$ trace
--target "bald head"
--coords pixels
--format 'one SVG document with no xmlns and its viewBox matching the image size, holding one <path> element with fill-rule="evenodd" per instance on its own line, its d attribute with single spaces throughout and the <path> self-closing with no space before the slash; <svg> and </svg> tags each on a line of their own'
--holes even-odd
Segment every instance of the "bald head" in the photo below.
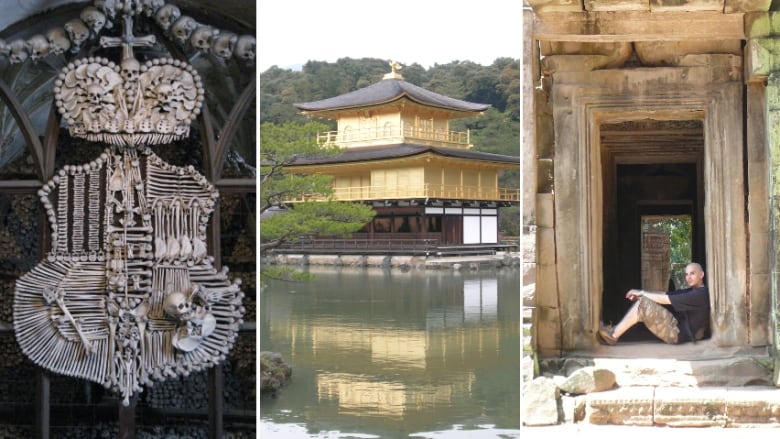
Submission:
<svg viewBox="0 0 780 439">
<path fill-rule="evenodd" d="M 685 277 L 687 285 L 690 287 L 696 288 L 704 285 L 703 278 L 704 280 L 704 272 L 702 267 L 699 263 L 694 262 L 687 264 L 685 271 Z"/>
</svg>

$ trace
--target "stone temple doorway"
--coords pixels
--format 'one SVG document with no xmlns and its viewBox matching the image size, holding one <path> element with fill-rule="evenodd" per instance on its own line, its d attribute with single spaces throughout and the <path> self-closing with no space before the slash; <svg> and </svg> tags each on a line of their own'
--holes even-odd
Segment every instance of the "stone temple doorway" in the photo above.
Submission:
<svg viewBox="0 0 780 439">
<path fill-rule="evenodd" d="M 604 260 L 604 291 L 602 297 L 602 320 L 616 324 L 632 304 L 623 297 L 630 287 L 656 291 L 674 290 L 680 282 L 673 277 L 682 269 L 678 264 L 672 268 L 673 252 L 678 260 L 680 240 L 685 240 L 686 256 L 705 265 L 703 206 L 703 181 L 701 169 L 701 149 L 692 152 L 689 147 L 671 147 L 663 157 L 639 153 L 631 155 L 630 164 L 618 157 L 610 163 L 614 173 L 614 185 L 604 185 L 605 200 L 614 206 L 606 206 Z M 623 339 L 656 340 L 641 323 L 626 334 Z"/>
<path fill-rule="evenodd" d="M 690 218 L 690 253 L 692 258 L 706 267 L 703 212 L 704 190 L 703 168 L 704 140 L 702 120 L 663 120 L 643 119 L 639 120 L 602 124 L 600 131 L 602 158 L 604 213 L 603 231 L 604 247 L 603 255 L 604 287 L 601 300 L 603 322 L 617 323 L 632 304 L 623 297 L 630 287 L 658 291 L 673 289 L 669 235 L 663 237 L 661 231 L 648 230 L 648 218 Z M 626 334 L 625 339 L 651 340 L 656 338 L 640 324 Z"/>
<path fill-rule="evenodd" d="M 618 240 L 623 238 L 622 233 L 615 233 L 618 221 L 618 174 L 650 179 L 655 171 L 677 178 L 696 172 L 690 192 L 674 195 L 675 203 L 665 203 L 663 193 L 657 192 L 642 197 L 643 203 L 635 202 L 637 207 L 688 205 L 697 222 L 696 232 L 697 258 L 701 258 L 710 290 L 712 309 L 712 343 L 717 346 L 740 346 L 748 342 L 749 317 L 763 315 L 747 311 L 755 305 L 763 306 L 756 295 L 747 303 L 747 279 L 746 180 L 743 141 L 742 95 L 743 87 L 738 81 L 712 82 L 711 69 L 687 68 L 596 70 L 585 75 L 568 72 L 554 73 L 550 98 L 553 138 L 552 185 L 549 194 L 539 193 L 536 204 L 540 225 L 537 235 L 539 262 L 537 276 L 538 326 L 538 350 L 540 354 L 593 349 L 599 345 L 596 333 L 599 323 L 605 316 L 605 295 L 625 294 L 624 288 L 617 283 Z M 620 309 L 612 309 L 606 315 L 620 314 Z"/>
</svg>

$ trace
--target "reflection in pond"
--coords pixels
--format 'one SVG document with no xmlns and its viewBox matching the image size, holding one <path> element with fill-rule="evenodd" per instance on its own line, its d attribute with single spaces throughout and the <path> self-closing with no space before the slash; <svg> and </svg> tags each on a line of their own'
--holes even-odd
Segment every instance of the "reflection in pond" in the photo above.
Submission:
<svg viewBox="0 0 780 439">
<path fill-rule="evenodd" d="M 261 294 L 261 349 L 280 352 L 293 369 L 292 380 L 275 399 L 263 398 L 261 402 L 261 432 L 273 437 L 317 437 L 327 431 L 331 437 L 423 437 L 457 431 L 516 437 L 519 431 L 520 274 L 518 269 L 460 272 L 444 270 L 405 272 L 375 268 L 330 268 L 310 267 L 316 279 L 303 283 L 287 283 L 267 280 Z"/>
</svg>

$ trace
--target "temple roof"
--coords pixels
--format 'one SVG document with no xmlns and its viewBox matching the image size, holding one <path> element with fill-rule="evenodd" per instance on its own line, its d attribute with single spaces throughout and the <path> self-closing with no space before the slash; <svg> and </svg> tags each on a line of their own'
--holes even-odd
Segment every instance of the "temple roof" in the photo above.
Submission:
<svg viewBox="0 0 780 439">
<path fill-rule="evenodd" d="M 348 149 L 341 154 L 333 156 L 312 156 L 302 157 L 289 164 L 289 166 L 299 166 L 332 164 L 362 162 L 410 157 L 430 152 L 434 154 L 447 157 L 467 159 L 488 162 L 495 162 L 505 164 L 520 164 L 520 158 L 518 157 L 462 149 L 406 144 L 399 144 L 391 147 L 385 146 Z"/>
<path fill-rule="evenodd" d="M 405 97 L 422 105 L 456 111 L 481 112 L 489 108 L 490 104 L 473 103 L 445 96 L 425 89 L 400 79 L 391 78 L 382 80 L 369 86 L 341 95 L 323 100 L 294 104 L 299 110 L 313 112 L 339 110 L 372 106 L 388 103 Z"/>
</svg>

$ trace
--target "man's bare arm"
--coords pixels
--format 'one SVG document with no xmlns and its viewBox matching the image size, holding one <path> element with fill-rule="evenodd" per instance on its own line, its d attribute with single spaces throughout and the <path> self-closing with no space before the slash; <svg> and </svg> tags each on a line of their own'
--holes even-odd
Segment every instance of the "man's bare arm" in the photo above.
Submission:
<svg viewBox="0 0 780 439">
<path fill-rule="evenodd" d="M 654 292 L 646 291 L 638 289 L 630 289 L 626 294 L 626 298 L 629 300 L 634 301 L 639 299 L 639 297 L 645 297 L 657 303 L 662 304 L 671 304 L 668 294 L 661 292 Z"/>
</svg>

